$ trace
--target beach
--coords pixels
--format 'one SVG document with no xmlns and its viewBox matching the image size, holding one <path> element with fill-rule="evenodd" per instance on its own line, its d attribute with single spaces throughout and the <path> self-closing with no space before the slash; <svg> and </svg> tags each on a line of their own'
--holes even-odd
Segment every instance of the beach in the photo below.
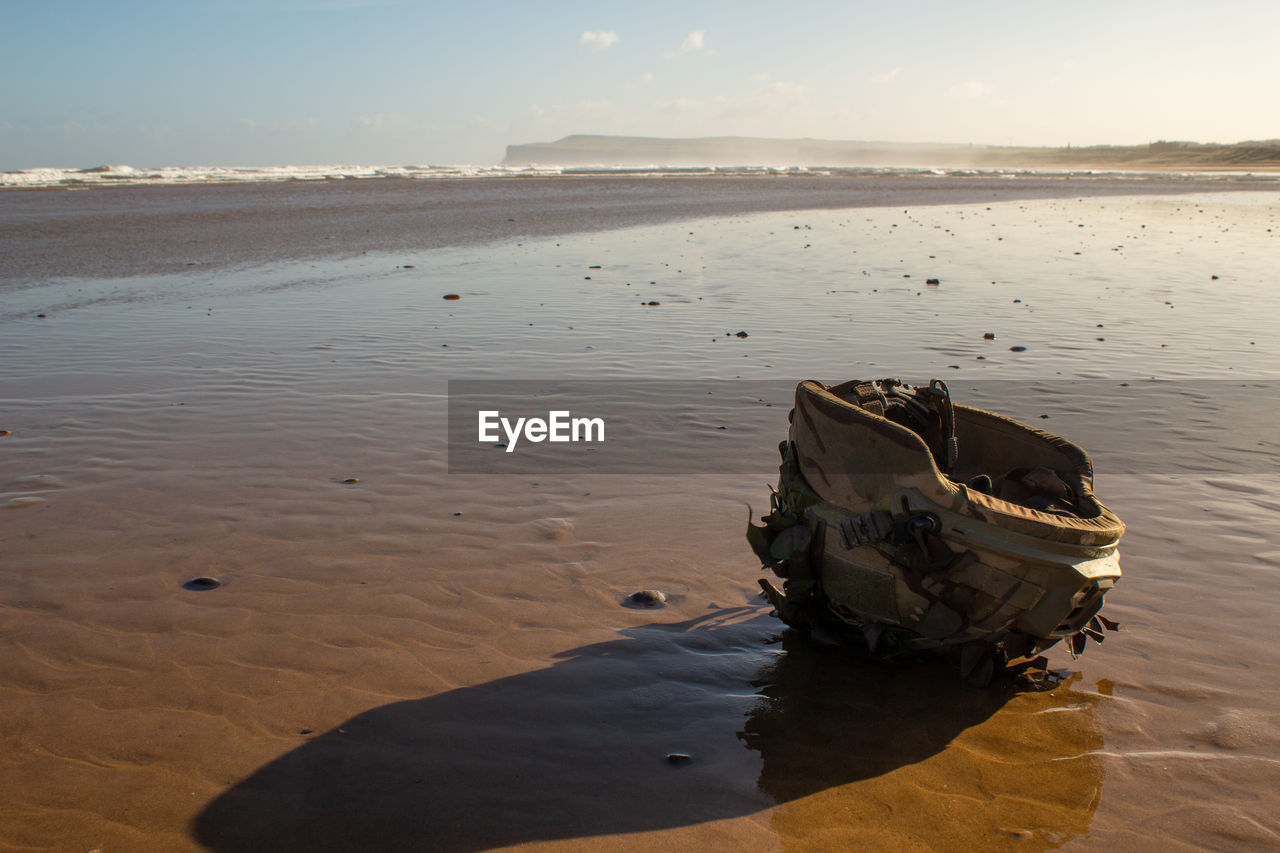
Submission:
<svg viewBox="0 0 1280 853">
<path fill-rule="evenodd" d="M 0 191 L 0 585 L 0 848 L 18 850 L 666 850 L 1273 849 L 1280 845 L 1280 643 L 1272 632 L 1280 566 L 1276 423 L 1280 306 L 1275 271 L 1280 195 L 1273 182 L 1242 179 L 967 177 L 563 177 Z M 954 391 L 1082 443 L 1095 457 L 1097 495 L 1126 522 L 1121 579 L 1103 611 L 1123 628 L 1076 659 L 1058 646 L 1048 656 L 1062 683 L 1050 691 L 976 690 L 939 664 L 886 665 L 811 646 L 772 617 L 755 581 L 764 575 L 743 536 L 749 506 L 766 512 L 795 382 L 944 377 Z M 600 402 L 648 412 L 645 431 L 580 467 L 526 461 L 508 470 L 473 465 L 449 426 L 453 382 L 601 383 Z M 664 607 L 628 607 L 633 591 L 663 590 Z"/>
</svg>

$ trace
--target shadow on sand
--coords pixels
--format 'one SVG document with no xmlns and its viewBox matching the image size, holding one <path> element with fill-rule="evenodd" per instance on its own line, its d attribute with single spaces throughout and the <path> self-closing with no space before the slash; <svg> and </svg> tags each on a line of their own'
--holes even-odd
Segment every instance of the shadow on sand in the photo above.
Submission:
<svg viewBox="0 0 1280 853">
<path fill-rule="evenodd" d="M 691 621 L 627 629 L 622 639 L 574 649 L 549 668 L 367 711 L 272 762 L 213 801 L 194 822 L 195 839 L 216 851 L 348 850 L 353 849 L 471 851 L 518 843 L 657 830 L 740 816 L 921 761 L 943 750 L 959 734 L 991 717 L 1014 693 L 965 687 L 953 671 L 937 665 L 884 666 L 809 648 L 799 636 L 787 634 L 782 648 L 764 642 L 780 625 L 757 606 L 720 610 Z M 690 760 L 668 761 L 671 753 L 688 753 Z"/>
</svg>

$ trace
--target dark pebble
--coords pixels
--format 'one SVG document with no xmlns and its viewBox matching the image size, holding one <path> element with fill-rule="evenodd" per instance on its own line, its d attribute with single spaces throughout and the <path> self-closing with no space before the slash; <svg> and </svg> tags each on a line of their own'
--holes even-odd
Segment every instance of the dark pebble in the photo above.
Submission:
<svg viewBox="0 0 1280 853">
<path fill-rule="evenodd" d="M 307 735 L 312 734 L 314 730 L 310 729 L 303 729 L 299 731 L 299 735 Z"/>
<path fill-rule="evenodd" d="M 994 332 L 987 332 L 982 336 L 986 340 L 993 340 L 997 337 Z"/>
<path fill-rule="evenodd" d="M 1020 345 L 1016 345 L 1009 348 L 1011 352 L 1022 352 L 1026 351 L 1027 347 Z"/>
<path fill-rule="evenodd" d="M 342 480 L 342 484 L 355 484 L 360 482 L 358 478 L 354 477 L 349 477 Z"/>
<path fill-rule="evenodd" d="M 449 301 L 458 300 L 461 298 L 459 294 L 454 293 L 445 294 L 442 298 L 445 300 L 451 300 Z"/>
<path fill-rule="evenodd" d="M 747 332 L 744 331 L 740 331 L 735 334 L 736 337 L 741 338 L 746 338 L 749 336 Z"/>
<path fill-rule="evenodd" d="M 42 313 L 37 313 L 39 314 L 35 315 L 38 318 L 46 318 L 46 314 Z"/>
<path fill-rule="evenodd" d="M 691 763 L 693 759 L 691 755 L 683 753 L 671 753 L 666 756 L 666 761 L 672 765 L 679 766 Z"/>
<path fill-rule="evenodd" d="M 935 286 L 940 285 L 940 280 L 936 278 L 930 278 L 926 280 L 926 284 Z"/>
<path fill-rule="evenodd" d="M 207 576 L 201 576 L 190 579 L 182 585 L 184 589 L 198 591 L 203 591 L 215 589 L 221 585 L 222 581 L 218 578 Z"/>
</svg>

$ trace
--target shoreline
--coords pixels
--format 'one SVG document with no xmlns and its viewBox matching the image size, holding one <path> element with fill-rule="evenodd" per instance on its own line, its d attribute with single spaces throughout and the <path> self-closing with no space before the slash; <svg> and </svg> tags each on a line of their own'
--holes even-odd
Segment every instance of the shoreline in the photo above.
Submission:
<svg viewBox="0 0 1280 853">
<path fill-rule="evenodd" d="M 772 212 L 985 203 L 1047 199 L 1230 192 L 1277 191 L 1273 180 L 1184 177 L 900 176 L 574 176 L 457 178 L 442 180 L 399 178 L 352 181 L 110 187 L 111 192 L 52 192 L 47 189 L 8 189 L 0 218 L 0 292 L 67 278 L 114 278 L 195 272 L 309 259 L 341 259 L 372 253 L 407 252 L 613 230 L 627 227 Z"/>
</svg>

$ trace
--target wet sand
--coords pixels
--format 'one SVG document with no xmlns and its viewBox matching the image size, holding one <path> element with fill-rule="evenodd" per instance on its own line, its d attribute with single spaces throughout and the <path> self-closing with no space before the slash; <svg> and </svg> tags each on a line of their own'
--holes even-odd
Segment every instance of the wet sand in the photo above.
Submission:
<svg viewBox="0 0 1280 853">
<path fill-rule="evenodd" d="M 726 214 L 655 225 L 609 220 L 445 248 L 407 227 L 393 253 L 280 255 L 229 239 L 218 251 L 244 260 L 158 273 L 159 259 L 177 260 L 188 225 L 151 232 L 146 276 L 110 262 L 92 279 L 7 271 L 0 307 L 0 616 L 0 847 L 7 849 L 690 849 L 1274 849 L 1280 841 L 1280 665 L 1272 625 L 1277 592 L 1277 441 L 1226 407 L 1256 397 L 1262 425 L 1275 412 L 1280 294 L 1273 286 L 1278 194 L 1159 188 L 1148 195 L 991 200 L 932 195 L 933 205 Z M 1127 521 L 1122 580 L 1106 606 L 1123 630 L 1075 661 L 1062 649 L 1049 655 L 1066 682 L 1051 692 L 974 691 L 935 666 L 886 667 L 815 649 L 782 628 L 755 595 L 758 568 L 742 537 L 746 501 L 763 506 L 786 425 L 786 400 L 758 400 L 729 426 L 758 455 L 727 474 L 452 474 L 445 435 L 447 379 L 543 378 L 787 383 L 887 375 L 946 378 L 954 388 L 1010 398 L 1007 408 L 1067 436 L 1086 435 L 1098 469 L 1097 494 Z M 668 594 L 664 608 L 623 607 L 627 593 L 651 587 Z M 1073 382 L 1115 389 L 1083 412 Z M 105 192 L 65 193 L 100 206 L 117 203 Z M 183 589 L 197 575 L 222 579 L 216 590 Z"/>
<path fill-rule="evenodd" d="M 228 185 L 97 188 L 85 190 L 0 191 L 0 292 L 31 282 L 63 277 L 111 278 L 210 270 L 294 260 L 353 257 L 370 252 L 399 252 L 604 230 L 678 220 L 772 211 L 973 203 L 997 200 L 1226 191 L 1275 191 L 1274 180 L 1211 176 L 1157 177 L 1135 173 L 1126 177 L 961 176 L 833 177 L 775 176 L 485 178 L 432 180 L 386 179 Z"/>
</svg>

